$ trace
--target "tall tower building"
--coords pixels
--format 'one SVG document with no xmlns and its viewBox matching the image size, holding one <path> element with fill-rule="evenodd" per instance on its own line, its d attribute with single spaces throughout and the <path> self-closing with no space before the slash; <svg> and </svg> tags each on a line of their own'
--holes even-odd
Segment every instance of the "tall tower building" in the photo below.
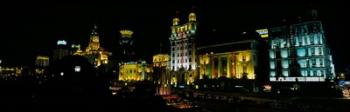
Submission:
<svg viewBox="0 0 350 112">
<path fill-rule="evenodd" d="M 180 19 L 176 16 L 173 20 L 173 24 L 171 27 L 171 32 L 170 39 L 169 37 L 171 47 L 170 48 L 170 69 L 175 72 L 180 71 L 180 72 L 174 74 L 176 75 L 172 82 L 174 85 L 174 83 L 178 83 L 183 84 L 183 83 L 188 84 L 192 83 L 194 79 L 194 75 L 196 67 L 196 48 L 195 41 L 197 30 L 196 14 L 194 12 L 190 12 L 188 16 L 188 22 L 183 24 L 180 24 Z M 181 73 L 184 72 L 186 73 Z"/>
<path fill-rule="evenodd" d="M 152 69 L 148 65 L 146 62 L 147 61 L 138 60 L 135 58 L 134 45 L 132 37 L 133 33 L 133 31 L 129 30 L 120 30 L 121 37 L 119 43 L 120 47 L 121 47 L 119 67 L 119 75 L 118 80 L 121 81 L 137 81 L 148 80 L 148 76 L 152 73 Z"/>
<path fill-rule="evenodd" d="M 100 46 L 100 41 L 99 34 L 97 32 L 97 27 L 95 24 L 94 27 L 90 36 L 89 44 L 88 45 L 85 50 L 86 51 L 82 51 L 78 49 L 74 54 L 75 55 L 80 55 L 86 57 L 89 61 L 90 63 L 95 65 L 95 67 L 99 67 L 100 65 L 104 65 L 108 64 L 108 57 L 112 55 L 111 52 L 109 52 L 104 49 Z"/>
<path fill-rule="evenodd" d="M 124 62 L 133 61 L 135 57 L 135 55 L 132 36 L 133 35 L 133 31 L 129 30 L 120 30 L 121 37 L 119 43 L 119 44 L 121 48 L 121 62 Z"/>
<path fill-rule="evenodd" d="M 56 47 L 53 52 L 53 61 L 56 61 L 61 59 L 65 56 L 70 55 L 70 53 L 69 48 L 67 44 L 68 44 L 67 41 L 63 40 L 58 40 L 56 44 Z"/>
</svg>

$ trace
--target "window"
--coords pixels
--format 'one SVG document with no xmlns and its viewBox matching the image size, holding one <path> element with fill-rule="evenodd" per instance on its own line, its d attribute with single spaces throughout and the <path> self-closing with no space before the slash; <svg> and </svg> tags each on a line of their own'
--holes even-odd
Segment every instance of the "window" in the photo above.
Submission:
<svg viewBox="0 0 350 112">
<path fill-rule="evenodd" d="M 315 55 L 315 49 L 314 48 L 310 48 L 311 56 L 314 55 Z"/>
<path fill-rule="evenodd" d="M 312 59 L 312 67 L 315 67 L 316 65 L 316 59 Z"/>
<path fill-rule="evenodd" d="M 191 62 L 192 62 L 190 57 L 189 60 Z"/>
<path fill-rule="evenodd" d="M 175 63 L 175 60 L 172 60 L 172 63 Z"/>
<path fill-rule="evenodd" d="M 318 53 L 319 55 L 323 55 L 322 49 L 323 51 L 322 47 L 319 47 L 318 49 Z"/>
</svg>

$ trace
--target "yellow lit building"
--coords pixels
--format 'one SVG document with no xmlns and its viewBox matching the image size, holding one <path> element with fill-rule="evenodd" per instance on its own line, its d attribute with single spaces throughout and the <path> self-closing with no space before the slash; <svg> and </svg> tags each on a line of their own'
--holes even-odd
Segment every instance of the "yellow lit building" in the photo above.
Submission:
<svg viewBox="0 0 350 112">
<path fill-rule="evenodd" d="M 169 63 L 170 59 L 169 55 L 165 54 L 156 54 L 158 55 L 154 55 L 153 58 L 153 67 L 169 67 Z"/>
<path fill-rule="evenodd" d="M 35 61 L 35 65 L 41 67 L 45 67 L 49 66 L 49 57 L 47 56 L 37 56 Z"/>
<path fill-rule="evenodd" d="M 35 63 L 36 67 L 34 73 L 35 71 L 35 74 L 39 75 L 43 75 L 46 71 L 46 70 L 49 65 L 49 57 L 47 56 L 40 56 L 40 55 L 36 57 Z"/>
<path fill-rule="evenodd" d="M 152 71 L 151 67 L 147 66 L 146 62 L 144 61 L 140 61 L 142 62 L 134 62 L 124 63 L 120 65 L 119 70 L 119 81 L 138 81 L 147 80 L 148 76 L 149 75 L 153 72 Z"/>
<path fill-rule="evenodd" d="M 23 68 L 21 67 L 6 67 L 0 66 L 0 78 L 5 78 L 13 76 L 17 77 L 21 75 L 22 73 Z"/>
<path fill-rule="evenodd" d="M 100 41 L 99 36 L 97 32 L 97 26 L 95 25 L 90 36 L 90 40 L 88 45 L 84 51 L 83 52 L 80 48 L 80 46 L 77 50 L 74 54 L 74 55 L 78 55 L 86 57 L 89 61 L 91 63 L 95 65 L 95 67 L 98 67 L 103 64 L 108 64 L 108 57 L 112 55 L 112 53 L 105 50 L 100 46 Z"/>
<path fill-rule="evenodd" d="M 221 77 L 232 78 L 237 79 L 241 79 L 245 77 L 248 79 L 255 79 L 255 70 L 257 62 L 256 52 L 254 48 L 249 47 L 254 46 L 255 42 L 256 41 L 252 41 L 248 40 L 249 41 L 242 41 L 229 43 L 225 43 L 221 44 L 202 47 L 198 48 L 200 53 L 198 57 L 199 57 L 199 68 L 200 79 L 206 77 L 210 79 L 213 79 Z M 248 46 L 246 47 L 241 47 L 243 46 Z M 239 49 L 235 49 L 235 47 L 238 48 Z"/>
</svg>

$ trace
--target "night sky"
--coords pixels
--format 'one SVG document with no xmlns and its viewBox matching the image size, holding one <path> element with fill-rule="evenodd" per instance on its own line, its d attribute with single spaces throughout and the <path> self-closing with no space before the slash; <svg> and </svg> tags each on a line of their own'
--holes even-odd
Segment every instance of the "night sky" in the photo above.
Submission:
<svg viewBox="0 0 350 112">
<path fill-rule="evenodd" d="M 284 18 L 294 18 L 305 13 L 311 7 L 315 7 L 318 11 L 324 27 L 328 43 L 334 56 L 334 61 L 337 71 L 343 71 L 344 67 L 349 64 L 349 54 L 343 51 L 346 43 L 345 28 L 343 14 L 345 11 L 345 6 L 343 2 L 325 3 L 299 2 L 282 3 L 262 2 L 256 3 L 252 2 L 240 3 L 212 2 L 200 2 L 196 1 L 184 2 L 158 2 L 138 3 L 131 2 L 107 3 L 55 3 L 41 4 L 31 3 L 30 5 L 26 3 L 14 3 L 2 4 L 0 8 L 1 17 L 0 21 L 1 25 L 0 57 L 5 64 L 12 65 L 30 65 L 34 63 L 35 56 L 39 54 L 46 55 L 51 55 L 52 49 L 58 39 L 65 39 L 72 43 L 80 43 L 84 49 L 89 39 L 89 35 L 94 24 L 98 25 L 102 47 L 110 51 L 116 52 L 118 46 L 119 30 L 126 28 L 134 31 L 134 38 L 137 49 L 136 54 L 147 61 L 151 61 L 151 56 L 160 52 L 159 43 L 163 43 L 162 52 L 168 52 L 170 29 L 172 18 L 176 15 L 176 11 L 180 11 L 180 16 L 181 22 L 187 21 L 187 13 L 194 7 L 201 30 L 204 36 L 197 38 L 202 38 L 208 40 L 229 40 L 240 37 L 234 35 L 246 30 L 272 26 L 279 23 Z M 209 32 L 213 35 L 204 35 Z"/>
</svg>

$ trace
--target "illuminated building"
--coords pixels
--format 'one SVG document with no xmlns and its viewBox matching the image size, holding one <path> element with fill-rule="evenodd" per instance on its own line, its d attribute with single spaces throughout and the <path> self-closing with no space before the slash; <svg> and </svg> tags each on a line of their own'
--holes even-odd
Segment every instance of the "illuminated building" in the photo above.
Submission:
<svg viewBox="0 0 350 112">
<path fill-rule="evenodd" d="M 67 44 L 67 41 L 63 40 L 58 40 L 56 44 L 56 47 L 53 52 L 53 61 L 59 60 L 63 58 L 65 56 L 70 55 L 69 48 Z"/>
<path fill-rule="evenodd" d="M 199 55 L 198 54 L 199 60 L 199 79 L 206 77 L 210 79 L 214 79 L 222 77 L 237 79 L 247 78 L 248 79 L 256 79 L 255 73 L 256 75 L 257 59 L 256 51 L 255 47 L 258 41 L 252 40 L 246 40 L 244 41 L 240 41 L 228 43 L 224 43 L 213 45 L 199 47 L 197 51 Z"/>
<path fill-rule="evenodd" d="M 73 54 L 77 52 L 77 53 L 81 53 L 81 51 L 82 53 L 81 46 L 80 44 L 72 44 L 70 50 L 71 48 L 70 52 L 71 50 L 70 54 Z"/>
<path fill-rule="evenodd" d="M 193 83 L 195 77 L 196 63 L 196 48 L 195 41 L 197 30 L 196 14 L 193 12 L 191 12 L 188 17 L 188 22 L 183 24 L 180 24 L 180 20 L 177 16 L 173 20 L 173 24 L 171 27 L 171 32 L 170 39 L 169 37 L 171 47 L 170 48 L 170 68 L 173 72 L 173 77 L 171 83 L 176 85 L 181 84 L 188 84 L 186 85 Z"/>
<path fill-rule="evenodd" d="M 6 67 L 0 66 L 0 78 L 8 78 L 12 76 L 17 77 L 21 75 L 22 73 L 23 68 L 21 67 Z"/>
<path fill-rule="evenodd" d="M 122 63 L 119 67 L 119 81 L 138 81 L 147 80 L 148 77 L 146 77 L 152 73 L 152 71 L 151 67 L 149 67 L 145 61 L 137 61 L 139 62 L 134 62 Z"/>
<path fill-rule="evenodd" d="M 49 57 L 47 56 L 37 56 L 36 58 L 35 65 L 41 67 L 45 67 L 49 66 Z"/>
<path fill-rule="evenodd" d="M 270 81 L 275 82 L 324 82 L 328 79 L 332 80 L 335 78 L 334 67 L 330 50 L 327 45 L 321 21 L 315 20 L 310 21 L 301 22 L 294 24 L 287 25 L 278 27 L 274 27 L 269 29 L 269 54 Z"/>
<path fill-rule="evenodd" d="M 268 29 L 259 29 L 255 31 L 260 35 L 260 37 L 266 41 L 267 41 L 269 37 L 268 33 Z"/>
<path fill-rule="evenodd" d="M 137 81 L 148 80 L 149 77 L 148 77 L 152 72 L 153 71 L 151 67 L 145 62 L 147 61 L 137 61 L 135 58 L 135 53 L 133 49 L 134 49 L 132 36 L 134 32 L 130 30 L 120 30 L 121 37 L 119 43 L 119 44 L 121 48 L 121 53 L 119 65 L 119 81 Z"/>
<path fill-rule="evenodd" d="M 99 67 L 100 65 L 104 65 L 108 64 L 108 59 L 112 54 L 112 53 L 107 51 L 100 46 L 100 41 L 99 34 L 97 32 L 97 26 L 95 25 L 90 36 L 90 40 L 88 45 L 85 50 L 85 51 L 80 50 L 80 46 L 77 50 L 74 54 L 74 55 L 78 55 L 86 57 L 89 61 L 92 64 L 96 67 Z"/>
<path fill-rule="evenodd" d="M 169 62 L 170 60 L 169 55 L 165 54 L 156 54 L 158 55 L 154 55 L 153 58 L 153 67 L 157 67 L 166 69 L 166 67 L 169 67 Z"/>
<path fill-rule="evenodd" d="M 39 75 L 43 75 L 46 71 L 46 70 L 49 65 L 49 57 L 47 56 L 37 56 L 35 62 L 36 67 L 35 68 L 35 74 Z"/>
<path fill-rule="evenodd" d="M 121 54 L 120 58 L 121 62 L 125 62 L 134 61 L 135 57 L 134 47 L 133 43 L 134 44 L 132 36 L 134 32 L 130 30 L 120 30 L 121 37 L 119 43 L 121 50 Z"/>
<path fill-rule="evenodd" d="M 152 78 L 156 83 L 163 84 L 170 84 L 170 74 L 166 72 L 169 70 L 169 66 L 170 58 L 168 54 L 158 54 L 153 56 L 153 72 L 154 70 Z"/>
</svg>

